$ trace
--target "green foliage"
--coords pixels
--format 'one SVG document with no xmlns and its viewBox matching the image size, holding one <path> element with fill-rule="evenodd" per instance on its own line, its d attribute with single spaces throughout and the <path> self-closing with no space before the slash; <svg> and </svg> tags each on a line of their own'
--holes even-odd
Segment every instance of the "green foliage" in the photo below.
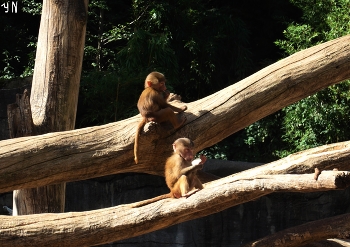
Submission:
<svg viewBox="0 0 350 247">
<path fill-rule="evenodd" d="M 275 43 L 289 55 L 301 50 L 305 49 L 323 42 L 330 40 L 349 34 L 350 26 L 350 18 L 349 14 L 350 2 L 349 0 L 308 0 L 304 1 L 298 0 L 294 0 L 293 3 L 303 10 L 303 18 L 304 23 L 300 24 L 294 23 L 289 26 L 284 32 L 285 40 L 277 40 Z"/>
<path fill-rule="evenodd" d="M 76 127 L 84 127 L 104 124 L 123 119 L 133 116 L 137 114 L 136 103 L 139 95 L 138 95 L 136 90 L 131 90 L 129 89 L 135 87 L 135 81 L 139 84 L 143 81 L 143 78 L 132 77 L 129 75 L 122 75 L 111 72 L 102 72 L 94 71 L 96 72 L 91 72 L 83 76 L 81 81 L 80 94 L 78 109 L 78 116 L 79 120 Z"/>
<path fill-rule="evenodd" d="M 315 31 L 314 31 L 310 25 L 304 24 L 302 25 L 294 25 L 290 26 L 283 32 L 285 36 L 286 40 L 279 40 L 275 42 L 279 47 L 285 51 L 288 56 L 288 54 L 290 55 L 296 52 L 310 47 L 314 45 L 318 41 L 314 41 L 318 38 L 319 34 Z"/>
<path fill-rule="evenodd" d="M 14 68 L 10 65 L 14 62 L 13 61 L 17 62 L 19 58 L 18 56 L 10 57 L 10 55 L 8 51 L 6 50 L 3 51 L 4 59 L 3 57 L 3 62 L 5 65 L 3 69 L 2 75 L 0 77 L 2 79 L 11 79 L 15 77 L 13 70 Z"/>
<path fill-rule="evenodd" d="M 95 70 L 100 71 L 113 71 L 115 68 L 116 56 L 120 46 L 124 46 L 127 41 L 119 36 L 119 33 L 124 29 L 119 27 L 123 25 L 118 25 L 125 17 L 128 12 L 124 10 L 130 7 L 123 1 L 116 1 L 94 0 L 89 1 L 88 20 L 86 34 L 85 51 L 83 65 L 83 69 L 86 71 L 91 71 Z"/>
<path fill-rule="evenodd" d="M 284 132 L 283 139 L 289 146 L 276 151 L 277 154 L 282 157 L 291 153 L 329 143 L 342 141 L 350 139 L 350 132 L 348 126 L 350 111 L 349 107 L 350 91 L 350 82 L 346 81 L 330 87 L 318 93 L 287 107 L 283 110 L 285 114 L 284 123 Z M 319 43 L 334 39 L 350 33 L 350 18 L 349 14 L 350 4 L 350 0 L 309 0 L 305 1 L 297 0 L 293 0 L 294 4 L 303 9 L 303 24 L 292 23 L 284 33 L 286 39 L 276 41 L 276 44 L 288 54 L 292 54 L 303 49 L 313 46 Z"/>
<path fill-rule="evenodd" d="M 164 34 L 152 34 L 146 31 L 140 29 L 140 30 L 135 31 L 131 37 L 128 41 L 126 46 L 119 51 L 117 59 L 118 65 L 120 71 L 125 70 L 135 74 L 143 73 L 148 72 L 155 70 L 161 71 L 166 74 L 168 78 L 172 78 L 174 73 L 176 73 L 178 66 L 175 54 L 173 49 L 171 49 L 169 42 L 169 37 Z"/>
<path fill-rule="evenodd" d="M 249 33 L 239 17 L 233 18 L 222 9 L 212 8 L 207 10 L 205 0 L 187 1 L 153 2 L 136 0 L 129 6 L 122 1 L 118 3 L 94 0 L 89 5 L 89 21 L 87 31 L 84 64 L 83 69 L 91 75 L 89 71 L 110 72 L 121 81 L 128 81 L 129 91 L 136 95 L 140 93 L 143 87 L 143 80 L 150 71 L 157 70 L 162 72 L 167 76 L 167 88 L 181 95 L 185 101 L 190 101 L 207 95 L 232 83 L 227 77 L 238 79 L 247 74 L 251 66 L 250 53 L 248 47 L 248 39 Z M 95 124 L 98 122 L 103 123 L 115 115 L 111 108 L 109 114 L 102 114 L 98 103 L 84 106 L 92 109 L 84 114 L 101 114 L 90 118 L 84 117 L 84 122 L 81 126 L 87 125 L 87 118 Z M 117 87 L 115 79 L 107 83 L 114 85 L 93 87 L 100 90 L 108 90 Z M 87 93 L 82 96 L 85 103 L 93 101 L 94 93 Z M 109 94 L 111 92 L 99 92 L 109 98 L 110 103 L 114 101 L 115 97 Z M 131 105 L 136 109 L 137 96 L 127 98 L 126 102 L 133 98 Z M 116 16 L 123 16 L 122 22 Z M 120 4 L 123 8 L 117 8 Z M 100 84 L 101 80 L 95 82 Z M 90 87 L 93 82 L 89 82 Z"/>
<path fill-rule="evenodd" d="M 34 15 L 39 15 L 41 14 L 42 6 L 42 1 L 34 0 L 22 0 L 22 11 L 26 13 L 28 13 Z"/>
<path fill-rule="evenodd" d="M 350 131 L 348 127 L 348 123 L 350 114 L 350 81 L 346 81 L 340 84 L 334 85 L 322 91 L 284 109 L 286 115 L 284 121 L 285 134 L 283 137 L 285 141 L 289 143 L 290 147 L 290 152 L 293 152 L 307 149 L 321 145 L 349 140 L 350 135 Z"/>
<path fill-rule="evenodd" d="M 189 1 L 150 2 L 141 0 L 132 2 L 132 21 L 115 30 L 118 37 L 127 41 L 126 45 L 117 53 L 119 64 L 119 69 L 126 68 L 137 73 L 141 70 L 161 69 L 173 83 L 182 82 L 187 87 L 179 86 L 181 95 L 186 99 L 193 100 L 205 96 L 226 86 L 248 74 L 251 67 L 251 55 L 248 44 L 249 34 L 242 20 L 237 16 L 233 17 L 223 8 L 213 8 L 204 0 Z M 132 70 L 128 68 L 137 68 Z"/>
<path fill-rule="evenodd" d="M 0 26 L 1 34 L 0 45 L 1 49 L 0 56 L 0 67 L 3 68 L 0 72 L 0 79 L 12 79 L 16 77 L 24 77 L 33 74 L 35 52 L 36 46 L 35 46 L 37 38 L 40 16 L 42 1 L 24 0 L 18 3 L 18 12 L 16 13 L 0 14 Z"/>
</svg>

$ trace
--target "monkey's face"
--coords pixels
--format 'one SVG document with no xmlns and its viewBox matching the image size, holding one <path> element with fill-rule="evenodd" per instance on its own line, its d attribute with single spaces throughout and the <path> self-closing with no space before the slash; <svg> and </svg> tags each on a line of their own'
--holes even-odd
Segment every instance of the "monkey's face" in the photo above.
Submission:
<svg viewBox="0 0 350 247">
<path fill-rule="evenodd" d="M 165 79 L 163 80 L 159 80 L 159 82 L 155 84 L 152 85 L 152 88 L 160 92 L 162 92 L 166 90 L 167 89 L 165 85 Z"/>
<path fill-rule="evenodd" d="M 185 146 L 184 147 L 181 151 L 181 156 L 187 161 L 192 161 L 194 157 L 194 153 L 193 149 Z"/>
</svg>

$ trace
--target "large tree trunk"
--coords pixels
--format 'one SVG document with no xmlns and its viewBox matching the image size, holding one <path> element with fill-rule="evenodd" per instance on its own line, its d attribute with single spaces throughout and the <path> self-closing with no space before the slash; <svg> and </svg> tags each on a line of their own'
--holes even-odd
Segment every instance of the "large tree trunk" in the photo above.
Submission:
<svg viewBox="0 0 350 247">
<path fill-rule="evenodd" d="M 38 135 L 50 132 L 59 131 L 70 130 L 74 129 L 78 96 L 85 36 L 85 32 L 87 15 L 87 0 L 72 0 L 54 1 L 44 0 L 43 5 L 38 41 L 36 57 L 30 101 L 33 124 L 32 134 Z M 61 183 L 48 186 L 15 191 L 13 198 L 14 215 L 18 215 L 49 212 L 63 212 L 65 201 L 65 183 Z M 13 137 L 18 133 L 12 133 Z"/>
<path fill-rule="evenodd" d="M 304 50 L 278 62 L 233 85 L 203 99 L 188 104 L 188 111 L 184 113 L 188 118 L 187 124 L 175 132 L 169 124 L 153 125 L 148 125 L 140 137 L 140 161 L 136 166 L 133 160 L 133 145 L 136 126 L 140 120 L 140 115 L 121 121 L 101 126 L 87 128 L 32 137 L 25 137 L 1 141 L 0 150 L 0 172 L 5 176 L 0 182 L 0 191 L 8 187 L 22 188 L 36 186 L 33 184 L 53 184 L 66 181 L 74 181 L 123 172 L 141 172 L 159 175 L 163 175 L 164 169 L 164 162 L 172 151 L 171 145 L 177 137 L 188 137 L 195 141 L 197 151 L 215 144 L 224 138 L 258 120 L 292 103 L 328 86 L 344 80 L 350 77 L 349 59 L 350 55 L 350 35 Z M 341 149 L 345 154 L 342 159 L 348 159 L 349 143 L 342 143 Z M 28 179 L 32 181 L 30 185 L 22 183 Z M 334 157 L 334 162 L 342 162 L 338 158 Z M 211 180 L 204 177 L 203 181 Z"/>
<path fill-rule="evenodd" d="M 249 201 L 273 192 L 298 192 L 321 191 L 336 189 L 343 189 L 350 185 L 350 172 L 330 171 L 323 171 L 315 181 L 314 174 L 294 175 L 279 175 L 261 176 L 249 179 L 235 180 L 220 179 L 188 198 L 174 199 L 167 199 L 137 208 L 138 203 L 118 206 L 104 209 L 82 212 L 21 216 L 15 218 L 7 216 L 0 216 L 2 224 L 0 231 L 0 240 L 3 247 L 12 246 L 88 246 L 112 242 L 133 237 L 186 221 L 218 212 L 230 207 Z"/>
</svg>

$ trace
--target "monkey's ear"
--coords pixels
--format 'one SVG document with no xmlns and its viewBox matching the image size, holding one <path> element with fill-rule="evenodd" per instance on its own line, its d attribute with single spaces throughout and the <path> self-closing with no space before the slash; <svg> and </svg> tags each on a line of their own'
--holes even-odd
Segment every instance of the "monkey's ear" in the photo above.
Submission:
<svg viewBox="0 0 350 247">
<path fill-rule="evenodd" d="M 149 88 L 150 87 L 152 86 L 152 81 L 149 80 L 146 82 Z"/>
<path fill-rule="evenodd" d="M 176 151 L 176 144 L 174 143 L 172 144 L 173 150 L 175 153 Z"/>
</svg>

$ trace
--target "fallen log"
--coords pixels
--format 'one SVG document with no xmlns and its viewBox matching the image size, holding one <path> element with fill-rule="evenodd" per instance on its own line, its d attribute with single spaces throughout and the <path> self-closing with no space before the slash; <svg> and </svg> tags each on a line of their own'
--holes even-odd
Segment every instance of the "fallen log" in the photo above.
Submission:
<svg viewBox="0 0 350 247">
<path fill-rule="evenodd" d="M 188 198 L 163 200 L 140 207 L 134 207 L 137 203 L 84 212 L 75 212 L 56 214 L 39 214 L 24 216 L 0 216 L 1 225 L 0 230 L 0 242 L 2 247 L 13 246 L 19 247 L 24 246 L 88 246 L 112 242 L 140 235 L 186 221 L 218 212 L 230 207 L 249 201 L 273 192 L 303 192 L 342 189 L 350 185 L 350 173 L 338 171 L 323 171 L 315 181 L 314 174 L 292 175 L 264 175 L 256 178 L 237 180 L 220 179 L 212 182 L 210 188 L 205 188 Z"/>
<path fill-rule="evenodd" d="M 278 174 L 300 174 L 313 172 L 315 168 L 322 170 L 329 170 L 336 168 L 339 170 L 350 170 L 350 141 L 337 143 L 322 146 L 296 153 L 282 159 L 235 174 L 222 179 L 231 179 L 232 176 L 237 180 L 247 178 L 252 178 L 259 175 Z M 61 159 L 53 159 L 51 164 L 44 163 L 40 163 L 36 165 L 28 166 L 24 160 L 20 163 L 0 169 L 0 194 L 14 189 L 35 187 L 58 182 L 68 182 L 78 178 L 83 177 L 85 173 L 109 174 L 110 170 L 104 171 L 105 167 L 85 167 L 83 170 L 82 164 L 71 163 L 69 167 L 62 161 L 62 163 L 57 163 L 57 160 L 61 161 Z M 129 166 L 119 168 L 118 173 L 129 172 L 130 167 L 135 168 L 130 171 L 143 172 L 141 167 L 138 171 L 138 166 L 128 163 Z M 46 134 L 38 137 L 45 138 Z M 206 186 L 211 186 L 209 181 Z M 52 151 L 48 150 L 49 154 Z M 64 158 L 69 160 L 69 157 Z M 69 132 L 62 133 L 71 133 Z"/>
</svg>

